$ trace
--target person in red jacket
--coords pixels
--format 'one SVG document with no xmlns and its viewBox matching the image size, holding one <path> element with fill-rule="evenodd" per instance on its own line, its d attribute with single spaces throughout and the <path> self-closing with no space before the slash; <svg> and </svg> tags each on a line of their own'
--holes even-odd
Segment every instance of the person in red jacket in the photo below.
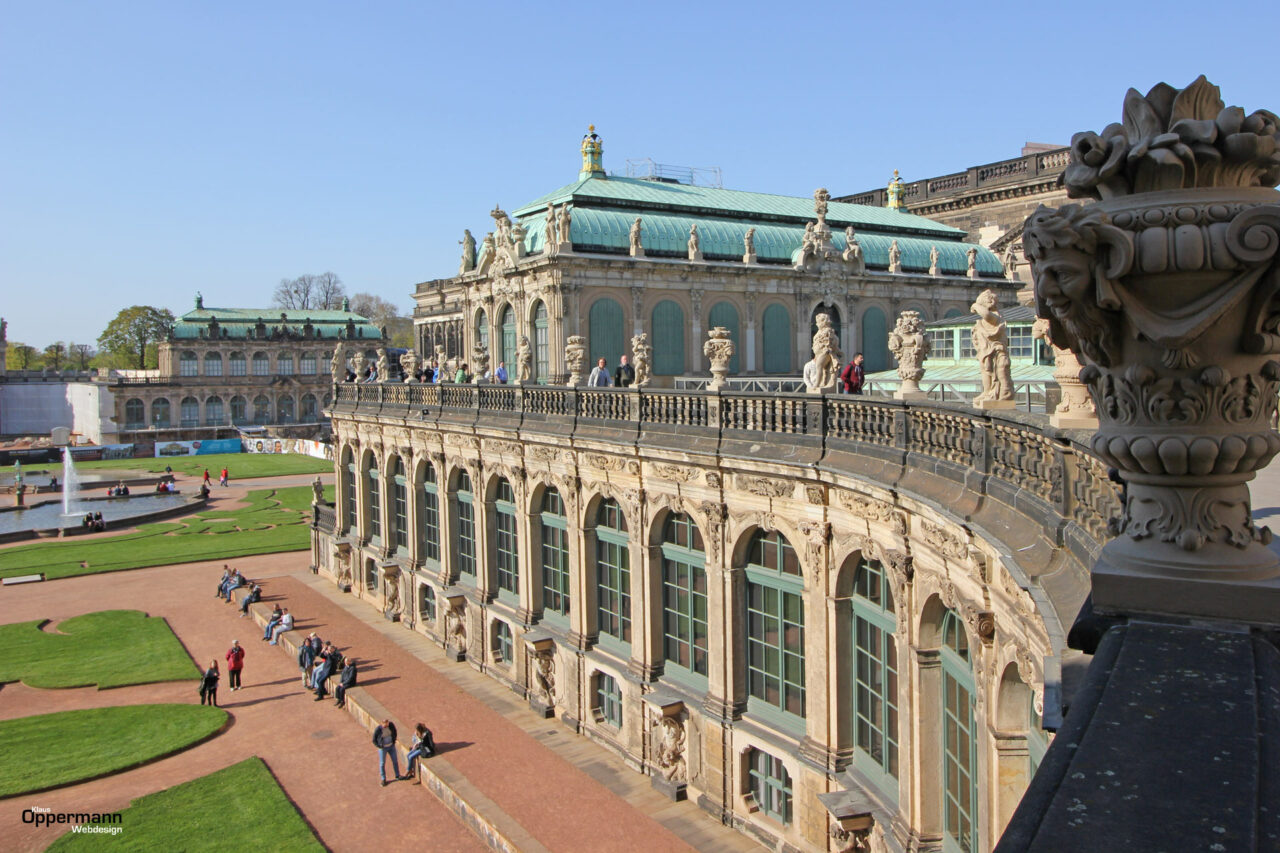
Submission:
<svg viewBox="0 0 1280 853">
<path fill-rule="evenodd" d="M 236 639 L 226 654 L 226 659 L 228 664 L 230 690 L 239 690 L 241 686 L 241 675 L 245 654 L 244 650 Z"/>
<path fill-rule="evenodd" d="M 844 393 L 861 394 L 865 378 L 865 370 L 863 366 L 864 358 L 862 353 L 857 353 L 854 358 L 844 369 L 840 375 L 841 389 Z"/>
</svg>

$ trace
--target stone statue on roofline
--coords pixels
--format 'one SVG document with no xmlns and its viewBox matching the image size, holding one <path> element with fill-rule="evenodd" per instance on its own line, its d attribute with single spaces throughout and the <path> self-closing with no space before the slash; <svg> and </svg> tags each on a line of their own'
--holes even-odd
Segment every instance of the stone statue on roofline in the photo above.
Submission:
<svg viewBox="0 0 1280 853">
<path fill-rule="evenodd" d="M 464 274 L 475 269 L 477 261 L 476 254 L 476 242 L 469 229 L 464 229 L 464 238 L 460 243 L 463 247 L 459 274 Z"/>
<path fill-rule="evenodd" d="M 804 366 L 803 376 L 807 393 L 819 393 L 835 390 L 843 356 L 831 318 L 826 312 L 819 312 L 814 319 L 818 328 L 812 340 L 813 358 Z"/>
<path fill-rule="evenodd" d="M 902 271 L 901 264 L 901 252 L 896 237 L 892 241 L 888 251 L 888 272 L 893 273 L 899 273 Z"/>
<path fill-rule="evenodd" d="M 346 377 L 346 364 L 347 360 L 345 347 L 340 341 L 335 347 L 331 360 L 331 375 L 333 383 L 339 383 L 345 381 Z"/>
<path fill-rule="evenodd" d="M 544 254 L 548 255 L 554 254 L 558 246 L 558 237 L 555 207 L 549 202 L 545 213 L 544 232 Z"/>
<path fill-rule="evenodd" d="M 700 246 L 700 238 L 697 223 L 693 223 L 690 228 L 690 232 L 687 247 L 689 260 L 703 260 L 703 255 Z"/>
<path fill-rule="evenodd" d="M 929 271 L 929 275 L 934 276 L 939 275 L 939 260 L 940 254 L 937 245 L 932 245 L 930 249 L 929 262 L 930 262 Z"/>
<path fill-rule="evenodd" d="M 978 278 L 977 263 L 978 248 L 971 247 L 966 251 L 967 263 L 967 276 L 970 278 Z"/>
<path fill-rule="evenodd" d="M 846 227 L 845 231 L 846 247 L 843 253 L 842 258 L 851 271 L 857 273 L 865 270 L 865 262 L 861 246 L 858 241 L 852 225 Z"/>
<path fill-rule="evenodd" d="M 913 310 L 906 310 L 899 315 L 895 327 L 888 336 L 888 347 L 898 362 L 897 372 L 901 382 L 899 389 L 894 394 L 895 399 L 924 399 L 927 395 L 919 388 L 919 382 L 924 376 L 923 364 L 930 352 L 931 347 L 918 312 Z"/>
<path fill-rule="evenodd" d="M 904 184 L 899 175 L 899 170 L 895 169 L 893 179 L 888 183 L 886 193 L 886 207 L 892 209 L 899 210 L 903 207 L 904 195 Z"/>
<path fill-rule="evenodd" d="M 814 197 L 815 203 L 814 207 L 817 220 L 820 225 L 825 223 L 830 197 L 830 193 L 824 188 L 819 188 L 814 193 Z"/>
<path fill-rule="evenodd" d="M 631 341 L 633 368 L 635 373 L 633 387 L 647 387 L 652 381 L 651 369 L 652 347 L 647 344 L 647 333 L 640 333 L 633 336 Z"/>
<path fill-rule="evenodd" d="M 642 246 L 642 218 L 637 216 L 630 228 L 629 235 L 629 241 L 630 245 L 629 249 L 631 257 L 644 257 L 644 250 Z"/>
<path fill-rule="evenodd" d="M 988 289 L 981 293 L 971 307 L 971 311 L 979 316 L 971 332 L 972 341 L 981 372 L 983 390 L 973 401 L 974 408 L 983 409 L 1014 409 L 1014 395 L 1006 324 L 997 309 L 997 296 L 994 290 Z"/>
<path fill-rule="evenodd" d="M 743 263 L 750 264 L 756 263 L 756 252 L 754 244 L 754 239 L 756 227 L 749 227 L 744 235 L 744 248 Z"/>
<path fill-rule="evenodd" d="M 572 246 L 571 228 L 572 222 L 572 215 L 569 203 L 565 202 L 559 209 L 557 226 L 559 243 L 559 247 L 558 251 L 572 251 Z"/>
</svg>

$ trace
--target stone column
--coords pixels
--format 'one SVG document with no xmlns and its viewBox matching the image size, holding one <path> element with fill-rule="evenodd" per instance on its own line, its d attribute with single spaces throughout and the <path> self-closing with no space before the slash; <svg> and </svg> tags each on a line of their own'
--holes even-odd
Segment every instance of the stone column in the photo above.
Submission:
<svg viewBox="0 0 1280 853">
<path fill-rule="evenodd" d="M 1280 350 L 1277 251 L 1280 246 L 1280 170 L 1273 156 L 1280 138 L 1273 114 L 1224 107 L 1217 88 L 1201 77 L 1183 91 L 1161 84 L 1144 98 L 1131 89 L 1124 103 L 1124 121 L 1099 134 L 1077 133 L 1064 179 L 1069 196 L 1099 198 L 1098 203 L 1038 209 L 1026 222 L 1023 250 L 1032 263 L 1037 312 L 1048 320 L 1051 341 L 1074 352 L 1084 366 L 1081 375 L 1097 400 L 1100 425 L 1092 450 L 1120 472 L 1128 487 L 1117 538 L 1106 545 L 1093 572 L 1093 606 L 1098 612 L 1122 614 L 1148 612 L 1269 624 L 1280 624 L 1280 558 L 1267 547 L 1271 532 L 1254 527 L 1248 483 L 1280 450 L 1280 437 L 1271 426 L 1280 387 Z"/>
</svg>

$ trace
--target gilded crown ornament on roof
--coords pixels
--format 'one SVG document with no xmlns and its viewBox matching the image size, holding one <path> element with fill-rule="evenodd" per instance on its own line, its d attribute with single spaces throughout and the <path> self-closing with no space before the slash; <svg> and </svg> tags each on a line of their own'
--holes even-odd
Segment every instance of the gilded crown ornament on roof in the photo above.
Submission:
<svg viewBox="0 0 1280 853">
<path fill-rule="evenodd" d="M 605 173 L 602 164 L 602 139 L 596 134 L 594 124 L 588 126 L 588 133 L 583 136 L 581 144 L 582 164 L 580 175 L 580 179 L 585 179 L 591 177 L 604 177 Z"/>
<path fill-rule="evenodd" d="M 904 188 L 904 184 L 899 175 L 899 170 L 895 169 L 893 179 L 888 183 L 886 193 L 887 198 L 886 207 L 893 209 L 901 209 L 903 206 Z"/>
</svg>

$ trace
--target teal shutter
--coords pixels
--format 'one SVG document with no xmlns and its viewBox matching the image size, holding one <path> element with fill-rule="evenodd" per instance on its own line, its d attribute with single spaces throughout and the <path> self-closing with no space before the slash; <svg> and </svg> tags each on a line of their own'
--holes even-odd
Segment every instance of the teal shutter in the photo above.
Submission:
<svg viewBox="0 0 1280 853">
<path fill-rule="evenodd" d="M 763 369 L 766 374 L 789 374 L 792 370 L 793 333 L 789 311 L 782 305 L 774 304 L 767 307 L 763 314 Z"/>
<path fill-rule="evenodd" d="M 887 342 L 887 321 L 884 313 L 879 307 L 870 307 L 864 313 L 862 319 L 862 352 L 865 358 L 865 372 L 870 373 L 889 369 L 890 363 Z"/>
<path fill-rule="evenodd" d="M 588 370 L 594 368 L 601 357 L 606 358 L 611 373 L 615 369 L 624 350 L 623 314 L 621 306 L 612 298 L 602 297 L 592 304 L 588 317 L 588 336 L 589 360 L 586 366 Z"/>
<path fill-rule="evenodd" d="M 509 305 L 504 311 L 502 317 L 502 349 L 496 360 L 508 362 L 508 372 L 514 371 L 514 363 L 516 352 L 516 323 L 514 310 Z M 493 368 L 496 370 L 496 363 Z"/>
<path fill-rule="evenodd" d="M 534 351 L 533 355 L 534 365 L 534 378 L 540 383 L 545 384 L 549 377 L 549 338 L 547 310 L 545 304 L 539 301 L 536 307 L 534 317 Z"/>
<path fill-rule="evenodd" d="M 683 311 L 677 303 L 671 300 L 664 300 L 654 307 L 652 315 L 653 361 L 653 374 L 658 375 L 679 375 L 685 373 L 685 327 Z"/>
<path fill-rule="evenodd" d="M 739 324 L 739 316 L 736 308 L 729 302 L 718 302 L 711 309 L 709 315 L 709 328 L 720 326 L 726 327 L 730 333 L 730 337 L 734 345 L 734 354 L 730 360 L 729 369 L 731 376 L 740 373 L 739 363 L 739 354 L 741 350 L 741 338 Z"/>
</svg>

